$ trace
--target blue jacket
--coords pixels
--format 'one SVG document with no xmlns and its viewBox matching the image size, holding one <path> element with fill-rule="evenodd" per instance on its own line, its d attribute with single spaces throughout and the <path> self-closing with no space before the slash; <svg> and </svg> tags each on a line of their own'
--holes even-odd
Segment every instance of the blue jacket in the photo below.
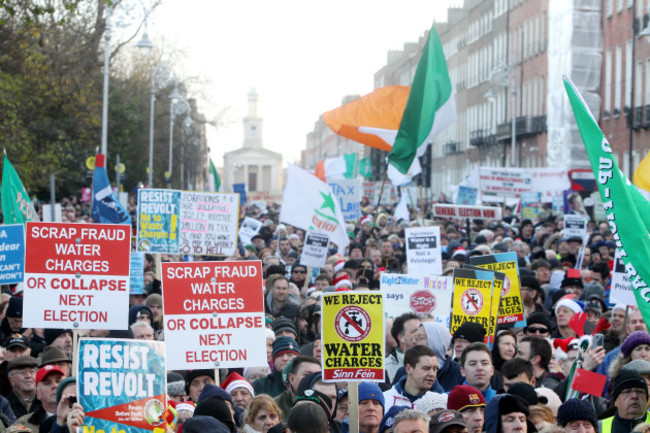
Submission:
<svg viewBox="0 0 650 433">
<path fill-rule="evenodd" d="M 432 392 L 441 393 L 447 393 L 455 386 L 463 383 L 464 378 L 460 373 L 460 365 L 447 357 L 447 360 L 443 369 L 438 371 L 436 381 L 431 389 Z M 400 382 L 401 379 L 406 377 L 405 367 L 401 366 L 397 371 L 392 382 L 393 386 Z M 441 377 L 441 371 L 445 371 L 445 377 Z M 446 388 L 450 385 L 449 389 Z"/>
<path fill-rule="evenodd" d="M 608 370 L 611 363 L 615 360 L 620 351 L 620 346 L 611 351 L 607 354 L 605 356 L 603 360 L 596 370 L 596 373 L 608 376 Z"/>
<path fill-rule="evenodd" d="M 488 386 L 485 391 L 481 391 L 487 403 L 497 395 L 496 391 L 494 390 L 490 384 L 488 384 Z M 466 380 L 461 384 L 465 385 L 469 385 L 467 381 Z"/>
</svg>

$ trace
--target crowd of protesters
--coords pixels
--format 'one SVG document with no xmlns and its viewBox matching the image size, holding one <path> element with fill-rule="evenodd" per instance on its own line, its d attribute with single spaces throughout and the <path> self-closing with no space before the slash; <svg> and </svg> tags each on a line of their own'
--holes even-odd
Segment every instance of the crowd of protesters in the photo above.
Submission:
<svg viewBox="0 0 650 433">
<path fill-rule="evenodd" d="M 615 246 L 609 224 L 589 222 L 587 245 L 581 237 L 565 237 L 560 218 L 543 209 L 535 221 L 520 219 L 506 207 L 502 221 L 452 220 L 431 217 L 428 207 L 411 211 L 410 220 L 394 220 L 392 205 L 376 209 L 365 200 L 361 221 L 345 226 L 351 242 L 344 252 L 332 247 L 325 265 L 316 272 L 300 263 L 304 231 L 278 222 L 279 206 L 248 207 L 245 215 L 262 221 L 262 227 L 249 244 L 240 244 L 235 255 L 225 260 L 261 260 L 263 272 L 267 359 L 254 368 L 209 370 L 168 371 L 167 394 L 179 417 L 175 430 L 189 433 L 348 432 L 351 407 L 357 410 L 360 433 L 531 433 L 536 432 L 605 433 L 650 432 L 648 387 L 650 383 L 650 335 L 639 309 L 610 303 L 611 272 Z M 385 323 L 385 382 L 358 384 L 358 402 L 350 402 L 346 384 L 322 382 L 320 300 L 323 292 L 379 290 L 380 273 L 408 273 L 404 242 L 404 228 L 435 225 L 441 229 L 443 275 L 450 275 L 473 256 L 515 252 L 518 259 L 522 297 L 527 323 L 523 328 L 498 328 L 492 349 L 485 344 L 486 328 L 468 321 L 453 333 L 430 317 L 407 313 Z M 84 423 L 84 408 L 76 401 L 76 380 L 71 369 L 74 353 L 70 329 L 26 329 L 22 327 L 23 303 L 20 286 L 4 288 L 0 300 L 0 358 L 0 428 L 14 432 L 71 433 Z M 161 284 L 155 258 L 146 254 L 143 295 L 130 295 L 129 331 L 86 331 L 87 336 L 164 340 Z M 578 393 L 567 399 L 575 359 L 585 369 L 608 377 L 600 395 Z M 87 223 L 88 208 L 71 199 L 64 208 L 64 221 Z M 161 254 L 160 261 L 181 261 L 184 257 Z M 599 342 L 591 334 L 596 328 L 603 337 Z M 195 257 L 195 260 L 224 260 L 214 257 Z"/>
</svg>

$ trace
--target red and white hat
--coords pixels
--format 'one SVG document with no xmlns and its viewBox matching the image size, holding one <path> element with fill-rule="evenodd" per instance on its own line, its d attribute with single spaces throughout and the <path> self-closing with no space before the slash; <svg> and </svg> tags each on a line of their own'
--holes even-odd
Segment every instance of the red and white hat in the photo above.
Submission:
<svg viewBox="0 0 650 433">
<path fill-rule="evenodd" d="M 221 385 L 223 389 L 230 394 L 234 389 L 241 388 L 245 388 L 250 392 L 252 396 L 255 396 L 254 390 L 252 384 L 248 381 L 242 376 L 236 372 L 232 372 L 232 373 L 228 375 Z"/>
<path fill-rule="evenodd" d="M 334 265 L 334 274 L 338 273 L 340 271 L 344 268 L 345 262 L 346 261 L 340 260 Z"/>
<path fill-rule="evenodd" d="M 337 289 L 343 286 L 348 286 L 346 287 L 352 288 L 352 284 L 349 278 L 349 275 L 345 274 L 338 277 L 337 277 L 332 280 L 332 285 L 334 285 L 335 289 Z"/>
</svg>

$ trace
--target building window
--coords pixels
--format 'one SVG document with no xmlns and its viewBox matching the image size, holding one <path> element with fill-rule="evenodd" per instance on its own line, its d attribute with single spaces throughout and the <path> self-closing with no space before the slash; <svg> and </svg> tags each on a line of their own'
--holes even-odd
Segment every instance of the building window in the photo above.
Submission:
<svg viewBox="0 0 650 433">
<path fill-rule="evenodd" d="M 642 103 L 642 89 L 643 61 L 639 60 L 636 65 L 635 72 L 635 87 L 634 91 L 635 95 L 634 103 L 636 108 L 641 107 Z"/>
<path fill-rule="evenodd" d="M 632 41 L 628 40 L 626 43 L 625 52 L 625 97 L 624 95 L 625 104 L 624 108 L 626 113 L 630 109 L 632 102 L 632 94 L 631 96 L 632 88 L 633 71 L 632 50 Z"/>
<path fill-rule="evenodd" d="M 613 12 L 613 1 L 615 0 L 606 0 L 606 15 L 607 17 L 611 17 Z"/>
<path fill-rule="evenodd" d="M 616 7 L 617 13 L 621 13 L 623 9 L 623 4 L 624 0 L 616 0 Z"/>
<path fill-rule="evenodd" d="M 615 67 L 614 88 L 614 108 L 613 115 L 617 118 L 620 114 L 621 109 L 622 75 L 622 49 L 621 45 L 617 45 L 615 49 L 615 54 L 614 63 Z"/>
</svg>

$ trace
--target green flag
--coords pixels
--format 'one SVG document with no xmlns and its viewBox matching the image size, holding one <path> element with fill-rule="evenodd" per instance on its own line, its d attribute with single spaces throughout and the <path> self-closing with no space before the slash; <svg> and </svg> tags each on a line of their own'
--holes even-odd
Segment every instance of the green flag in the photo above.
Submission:
<svg viewBox="0 0 650 433">
<path fill-rule="evenodd" d="M 647 265 L 650 255 L 650 238 L 648 234 L 648 213 L 640 211 L 648 208 L 648 203 L 623 175 L 620 171 L 613 157 L 611 147 L 588 108 L 579 92 L 569 78 L 564 77 L 565 88 L 594 173 L 612 234 L 629 276 L 635 298 L 646 324 L 650 324 L 650 289 L 647 284 L 650 280 L 650 269 Z"/>
<path fill-rule="evenodd" d="M 209 186 L 210 192 L 219 192 L 220 187 L 221 185 L 221 181 L 217 170 L 210 157 L 209 166 Z"/>
<path fill-rule="evenodd" d="M 365 178 L 370 179 L 372 175 L 372 163 L 370 158 L 369 157 L 365 157 L 360 160 L 359 165 L 359 174 Z"/>
<path fill-rule="evenodd" d="M 39 221 L 38 216 L 32 204 L 31 200 L 14 168 L 5 153 L 3 165 L 1 192 L 1 205 L 5 224 L 23 224 L 28 221 Z"/>
<path fill-rule="evenodd" d="M 416 157 L 424 154 L 431 139 L 445 128 L 456 120 L 456 111 L 451 82 L 443 49 L 439 36 L 434 25 L 430 30 L 428 38 L 417 66 L 414 78 L 396 138 L 389 156 L 389 168 L 388 175 L 395 184 L 403 184 L 408 182 L 398 180 L 408 173 L 412 176 L 419 173 L 421 169 Z"/>
</svg>

